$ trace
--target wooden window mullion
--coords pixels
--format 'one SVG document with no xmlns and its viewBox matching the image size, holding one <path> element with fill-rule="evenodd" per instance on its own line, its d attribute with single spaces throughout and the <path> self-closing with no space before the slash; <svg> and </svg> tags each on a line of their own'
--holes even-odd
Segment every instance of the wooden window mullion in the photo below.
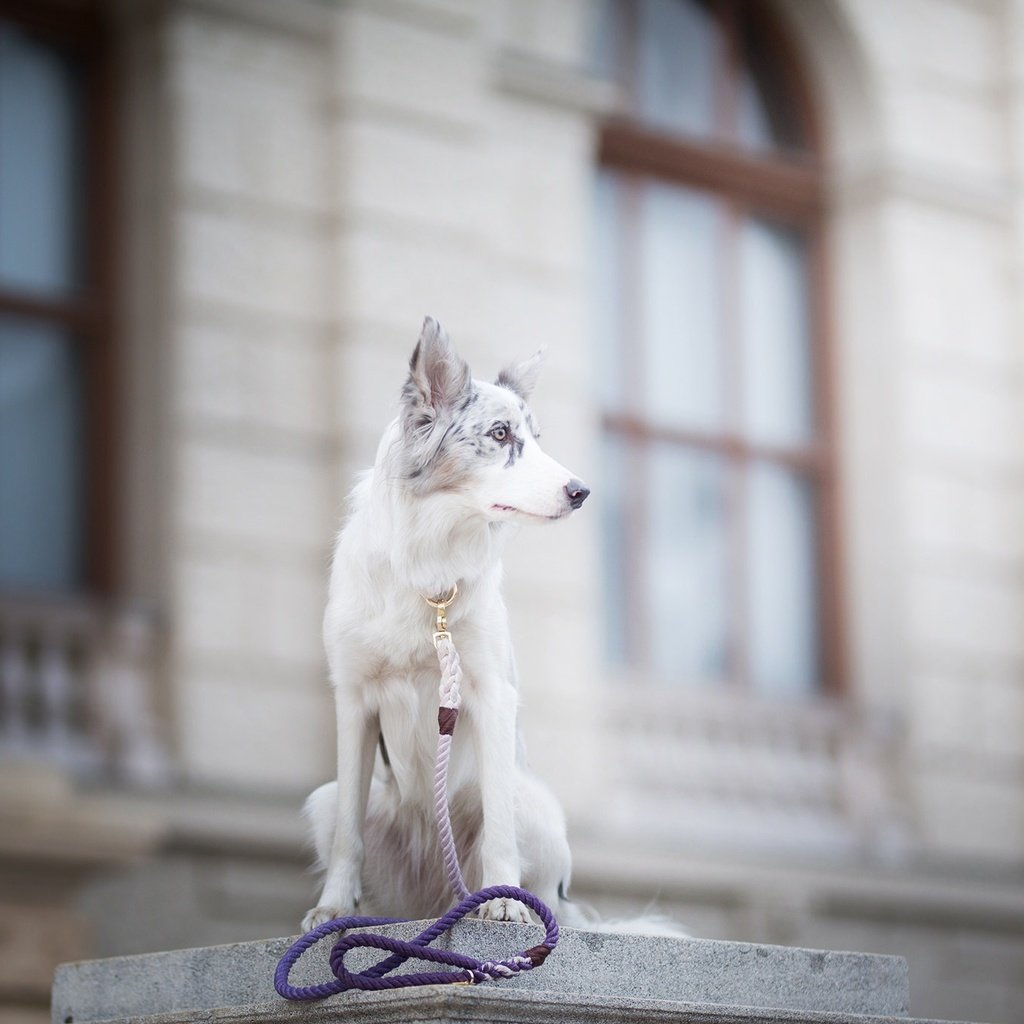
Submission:
<svg viewBox="0 0 1024 1024">
<path fill-rule="evenodd" d="M 75 297 L 56 299 L 50 299 L 31 294 L 0 288 L 0 313 L 23 318 L 42 321 L 66 328 L 72 337 L 79 337 L 87 333 L 95 318 L 95 312 L 91 303 L 87 300 Z"/>
<path fill-rule="evenodd" d="M 817 163 L 807 158 L 783 157 L 746 153 L 729 146 L 701 143 L 680 137 L 668 137 L 628 121 L 612 119 L 602 134 L 598 155 L 604 164 L 637 174 L 642 174 L 758 205 L 780 219 L 819 213 L 824 209 L 825 197 Z"/>
<path fill-rule="evenodd" d="M 785 446 L 774 446 L 751 441 L 731 432 L 716 434 L 651 424 L 635 414 L 606 414 L 603 421 L 606 429 L 628 434 L 651 441 L 655 440 L 714 451 L 738 459 L 764 459 L 776 461 L 792 469 L 810 474 L 823 474 L 828 471 L 828 462 L 823 446 L 816 444 Z"/>
<path fill-rule="evenodd" d="M 116 584 L 117 483 L 116 400 L 118 388 L 113 295 L 116 275 L 116 239 L 111 226 L 117 222 L 117 154 L 115 112 L 116 85 L 110 39 L 97 28 L 87 73 L 89 96 L 86 112 L 90 127 L 87 140 L 86 203 L 84 226 L 86 237 L 87 284 L 94 298 L 95 319 L 86 395 L 88 434 L 85 460 L 88 473 L 85 514 L 88 542 L 86 579 L 99 592 L 110 592 Z"/>
</svg>

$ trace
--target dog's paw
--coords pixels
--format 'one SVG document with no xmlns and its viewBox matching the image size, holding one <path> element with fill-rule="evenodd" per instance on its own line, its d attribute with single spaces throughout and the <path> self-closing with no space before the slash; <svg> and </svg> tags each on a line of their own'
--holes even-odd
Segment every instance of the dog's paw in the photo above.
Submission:
<svg viewBox="0 0 1024 1024">
<path fill-rule="evenodd" d="M 480 919 L 494 921 L 504 921 L 518 923 L 531 923 L 531 918 L 529 912 L 525 906 L 515 900 L 503 898 L 495 898 L 484 903 L 477 909 L 477 915 Z"/>
<path fill-rule="evenodd" d="M 350 915 L 352 911 L 340 907 L 328 905 L 322 905 L 313 908 L 306 913 L 301 922 L 301 928 L 302 932 L 308 932 L 321 925 L 334 919 Z"/>
</svg>

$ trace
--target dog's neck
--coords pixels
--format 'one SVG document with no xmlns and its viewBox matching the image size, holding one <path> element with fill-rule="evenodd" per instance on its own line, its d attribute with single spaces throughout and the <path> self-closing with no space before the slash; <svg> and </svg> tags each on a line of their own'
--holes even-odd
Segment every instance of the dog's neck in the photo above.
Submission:
<svg viewBox="0 0 1024 1024">
<path fill-rule="evenodd" d="M 370 500 L 365 510 L 373 524 L 375 545 L 387 561 L 398 586 L 411 589 L 424 596 L 438 596 L 448 593 L 456 582 L 463 591 L 482 578 L 498 570 L 505 541 L 510 531 L 508 524 L 492 523 L 480 514 L 468 514 L 447 494 L 411 497 L 403 492 L 401 483 L 389 479 L 387 474 L 375 472 L 370 489 Z"/>
</svg>

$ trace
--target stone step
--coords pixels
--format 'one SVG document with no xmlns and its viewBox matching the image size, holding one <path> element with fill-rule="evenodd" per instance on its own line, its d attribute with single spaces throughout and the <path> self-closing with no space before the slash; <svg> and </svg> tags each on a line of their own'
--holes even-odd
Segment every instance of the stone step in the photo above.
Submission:
<svg viewBox="0 0 1024 1024">
<path fill-rule="evenodd" d="M 57 968 L 52 1001 L 53 1024 L 87 1024 L 110 1020 L 212 1021 L 377 1020 L 621 1020 L 830 1022 L 894 1019 L 907 1024 L 908 982 L 906 961 L 897 957 L 703 940 L 611 934 L 568 929 L 543 967 L 510 980 L 475 986 L 435 986 L 378 993 L 344 993 L 317 1004 L 292 1004 L 277 997 L 272 982 L 274 968 L 292 940 L 279 939 L 66 964 Z M 493 960 L 535 945 L 543 934 L 534 926 L 463 921 L 434 944 Z M 307 953 L 291 976 L 294 985 L 329 981 L 329 939 Z M 382 927 L 373 930 L 409 938 L 427 925 L 423 922 Z M 409 964 L 407 970 L 424 970 L 423 965 Z"/>
</svg>

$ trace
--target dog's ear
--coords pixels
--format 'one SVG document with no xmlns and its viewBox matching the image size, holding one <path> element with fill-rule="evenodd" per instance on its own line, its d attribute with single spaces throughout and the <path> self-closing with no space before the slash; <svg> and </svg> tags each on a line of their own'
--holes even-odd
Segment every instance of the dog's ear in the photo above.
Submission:
<svg viewBox="0 0 1024 1024">
<path fill-rule="evenodd" d="M 417 410 L 431 417 L 442 409 L 455 407 L 465 396 L 471 388 L 471 374 L 469 366 L 455 351 L 443 327 L 429 315 L 424 321 L 421 334 L 410 360 L 410 374 L 403 390 L 403 401 L 408 411 Z"/>
<path fill-rule="evenodd" d="M 542 363 L 546 356 L 546 348 L 541 348 L 529 359 L 519 364 L 511 365 L 501 370 L 496 380 L 496 384 L 512 390 L 525 400 L 529 400 L 538 380 Z"/>
</svg>

